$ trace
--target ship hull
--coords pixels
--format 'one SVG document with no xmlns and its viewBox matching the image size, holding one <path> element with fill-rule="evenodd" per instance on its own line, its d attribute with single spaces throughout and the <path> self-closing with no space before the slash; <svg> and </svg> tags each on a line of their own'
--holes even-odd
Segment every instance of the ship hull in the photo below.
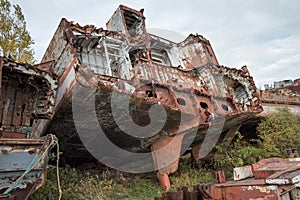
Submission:
<svg viewBox="0 0 300 200">
<path fill-rule="evenodd" d="M 91 89 L 84 86 L 79 82 L 70 85 L 63 99 L 57 112 L 51 121 L 46 133 L 56 133 L 61 145 L 61 149 L 64 153 L 61 160 L 72 165 L 81 165 L 85 163 L 94 162 L 98 160 L 93 156 L 93 152 L 89 152 L 84 144 L 88 139 L 93 140 L 99 133 L 99 129 L 112 144 L 127 151 L 136 153 L 151 152 L 151 146 L 160 139 L 167 137 L 174 137 L 180 135 L 184 135 L 182 143 L 176 148 L 181 148 L 182 155 L 188 149 L 199 146 L 204 142 L 209 142 L 213 141 L 215 145 L 221 143 L 227 137 L 232 137 L 233 135 L 226 135 L 228 131 L 233 127 L 239 126 L 245 122 L 250 120 L 256 118 L 257 112 L 233 112 L 222 115 L 215 116 L 213 120 L 204 122 L 200 117 L 201 111 L 197 114 L 189 113 L 183 108 L 173 108 L 167 105 L 161 104 L 159 106 L 166 111 L 166 117 L 163 126 L 157 124 L 161 129 L 146 128 L 152 120 L 150 113 L 151 107 L 159 105 L 151 98 L 142 98 L 136 95 L 124 92 L 104 85 L 109 85 L 106 80 L 98 79 L 98 86 Z M 145 135 L 140 135 L 125 130 L 120 127 L 120 120 L 126 125 L 133 123 L 139 126 Z M 212 158 L 215 151 L 212 146 L 204 159 Z M 96 151 L 105 151 L 104 146 L 100 141 Z M 95 120 L 98 122 L 95 127 Z"/>
</svg>

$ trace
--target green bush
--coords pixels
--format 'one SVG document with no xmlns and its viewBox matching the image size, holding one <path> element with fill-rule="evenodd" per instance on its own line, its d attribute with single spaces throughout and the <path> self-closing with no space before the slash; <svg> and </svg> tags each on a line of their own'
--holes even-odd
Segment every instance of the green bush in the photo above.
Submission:
<svg viewBox="0 0 300 200">
<path fill-rule="evenodd" d="M 235 135 L 234 140 L 231 139 L 233 138 L 228 138 L 225 140 L 233 141 L 231 144 L 228 149 L 223 149 L 222 146 L 216 146 L 217 152 L 219 156 L 216 157 L 213 161 L 213 168 L 216 170 L 220 170 L 224 171 L 227 177 L 230 178 L 232 177 L 232 170 L 234 167 L 238 167 L 246 165 L 252 164 L 263 158 L 263 154 L 262 149 L 258 148 L 255 144 L 252 144 L 248 141 L 244 140 L 243 136 L 238 132 L 236 132 Z"/>
<path fill-rule="evenodd" d="M 298 119 L 295 115 L 291 113 L 289 109 L 285 108 L 279 108 L 277 112 L 271 115 L 265 120 L 260 123 L 257 129 L 259 134 L 258 135 L 260 139 L 259 142 L 259 146 L 264 152 L 266 158 L 271 157 L 287 157 L 287 150 L 291 148 L 294 149 L 298 149 L 300 146 L 300 127 Z"/>
<path fill-rule="evenodd" d="M 223 170 L 228 177 L 232 177 L 232 168 L 241 166 L 246 165 L 252 164 L 262 159 L 273 157 L 279 157 L 284 158 L 288 157 L 287 152 L 288 149 L 299 149 L 300 145 L 300 130 L 299 117 L 290 112 L 290 110 L 285 108 L 279 108 L 276 113 L 269 116 L 259 124 L 257 128 L 258 134 L 258 139 L 254 140 L 246 141 L 240 133 L 236 132 L 234 139 L 230 138 L 226 140 L 233 141 L 228 149 L 223 149 L 222 146 L 216 146 L 217 151 L 219 156 L 213 160 L 213 167 L 217 170 Z"/>
</svg>

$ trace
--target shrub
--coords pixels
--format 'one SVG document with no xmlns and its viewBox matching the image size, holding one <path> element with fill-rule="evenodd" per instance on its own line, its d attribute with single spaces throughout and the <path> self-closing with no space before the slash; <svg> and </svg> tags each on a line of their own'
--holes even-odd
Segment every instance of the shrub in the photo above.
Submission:
<svg viewBox="0 0 300 200">
<path fill-rule="evenodd" d="M 242 133 L 236 132 L 234 137 L 234 141 L 232 138 L 228 138 L 225 140 L 233 141 L 231 144 L 228 149 L 223 149 L 222 146 L 216 146 L 217 151 L 219 155 L 218 157 L 213 160 L 213 168 L 217 170 L 221 170 L 224 171 L 227 177 L 230 178 L 232 177 L 232 170 L 234 167 L 238 167 L 246 165 L 252 164 L 263 158 L 262 154 L 263 154 L 261 149 L 257 148 L 258 147 L 254 144 L 249 143 L 251 142 L 245 140 L 241 134 Z"/>
<path fill-rule="evenodd" d="M 260 138 L 259 142 L 259 146 L 264 152 L 266 158 L 271 157 L 287 157 L 287 150 L 291 148 L 294 149 L 298 149 L 300 146 L 300 127 L 299 122 L 296 116 L 290 112 L 290 110 L 286 108 L 279 108 L 277 112 L 271 115 L 265 120 L 260 123 L 257 129 L 259 138 Z"/>
<path fill-rule="evenodd" d="M 213 167 L 217 170 L 223 170 L 228 177 L 232 177 L 232 168 L 241 166 L 246 165 L 252 164 L 262 159 L 273 157 L 279 157 L 283 158 L 288 157 L 287 152 L 288 149 L 298 149 L 300 146 L 300 130 L 299 117 L 290 112 L 290 110 L 285 108 L 279 108 L 276 113 L 272 114 L 260 123 L 257 128 L 258 134 L 258 139 L 254 140 L 246 141 L 240 133 L 236 132 L 234 139 L 229 148 L 225 150 L 220 146 L 216 146 L 217 152 L 221 155 L 213 160 Z M 226 138 L 230 141 L 233 138 Z"/>
</svg>

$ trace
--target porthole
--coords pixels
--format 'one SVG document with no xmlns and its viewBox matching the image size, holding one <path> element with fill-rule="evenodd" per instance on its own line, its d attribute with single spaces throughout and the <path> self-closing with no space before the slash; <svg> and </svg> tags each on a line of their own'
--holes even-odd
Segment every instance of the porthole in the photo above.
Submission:
<svg viewBox="0 0 300 200">
<path fill-rule="evenodd" d="M 208 108 L 208 105 L 204 102 L 200 102 L 200 104 L 201 108 L 206 109 Z"/>
<path fill-rule="evenodd" d="M 179 105 L 185 106 L 186 104 L 185 100 L 182 98 L 177 98 L 177 101 Z"/>
<path fill-rule="evenodd" d="M 227 105 L 223 104 L 221 106 L 224 111 L 229 111 L 229 109 Z"/>
<path fill-rule="evenodd" d="M 152 97 L 157 98 L 157 97 L 156 93 L 151 91 L 152 90 L 146 90 L 146 92 L 145 92 L 148 98 L 149 96 L 149 98 Z"/>
</svg>

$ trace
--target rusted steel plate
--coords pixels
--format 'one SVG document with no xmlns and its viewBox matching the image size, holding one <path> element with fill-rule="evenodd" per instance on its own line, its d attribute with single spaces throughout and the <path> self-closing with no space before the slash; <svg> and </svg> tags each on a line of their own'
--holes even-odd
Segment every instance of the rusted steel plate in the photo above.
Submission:
<svg viewBox="0 0 300 200">
<path fill-rule="evenodd" d="M 234 168 L 233 172 L 234 178 L 234 180 L 242 180 L 248 178 L 250 178 L 254 176 L 252 170 L 252 166 L 250 165 L 246 165 L 248 166 L 245 166 Z"/>
<path fill-rule="evenodd" d="M 253 171 L 255 178 L 266 178 L 276 173 L 277 172 L 283 172 L 300 168 L 300 161 L 296 159 L 292 159 L 272 158 L 268 158 L 270 159 L 265 159 L 258 162 L 252 165 Z"/>
</svg>

